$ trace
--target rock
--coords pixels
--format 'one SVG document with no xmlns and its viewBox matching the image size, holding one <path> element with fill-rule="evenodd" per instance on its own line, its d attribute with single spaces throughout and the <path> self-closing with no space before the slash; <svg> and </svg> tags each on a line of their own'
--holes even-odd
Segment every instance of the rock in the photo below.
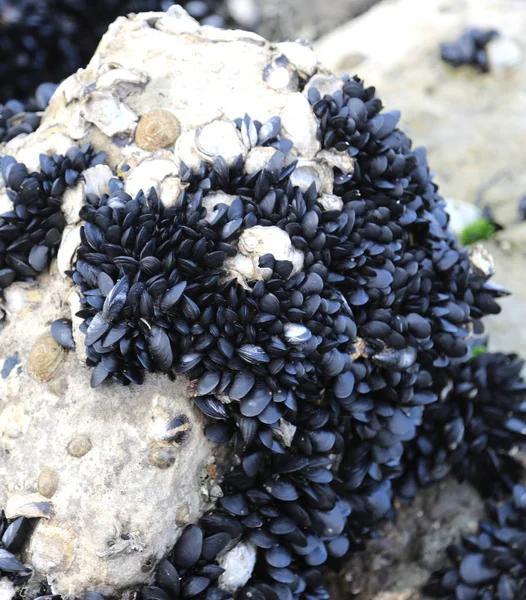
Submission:
<svg viewBox="0 0 526 600">
<path fill-rule="evenodd" d="M 420 590 L 429 577 L 430 573 L 445 566 L 443 553 L 446 546 L 464 534 L 469 535 L 475 531 L 479 520 L 484 514 L 484 503 L 473 488 L 458 483 L 451 477 L 442 482 L 420 492 L 411 506 L 398 505 L 396 523 L 392 521 L 385 522 L 381 528 L 379 538 L 369 542 L 366 552 L 358 554 L 349 561 L 337 577 L 331 579 L 330 590 L 333 598 L 344 598 L 353 595 L 369 600 L 416 600 L 424 597 Z"/>
<path fill-rule="evenodd" d="M 483 246 L 488 253 L 477 252 L 474 266 L 484 271 L 495 270 L 494 280 L 513 292 L 511 296 L 499 300 L 503 311 L 497 316 L 490 315 L 483 320 L 489 337 L 489 350 L 526 355 L 526 344 L 523 336 L 526 289 L 523 275 L 526 232 L 517 219 L 518 200 L 526 188 L 523 145 L 526 131 L 522 108 L 526 101 L 526 91 L 516 84 L 526 76 L 526 64 L 519 40 L 526 25 L 526 11 L 510 0 L 471 0 L 461 3 L 450 0 L 393 0 L 380 3 L 368 12 L 318 41 L 315 48 L 323 64 L 340 73 L 356 73 L 369 84 L 377 87 L 388 110 L 394 107 L 402 112 L 401 128 L 412 137 L 414 145 L 426 147 L 437 183 L 446 199 L 451 217 L 450 228 L 457 234 L 470 222 L 481 215 L 474 203 L 479 197 L 481 206 L 490 204 L 496 221 L 507 226 Z M 477 493 L 449 479 L 419 494 L 412 507 L 399 507 L 396 526 L 386 523 L 379 540 L 370 542 L 367 553 L 351 559 L 338 578 L 332 579 L 334 597 L 348 597 L 354 594 L 372 600 L 423 598 L 421 588 L 433 571 L 444 567 L 444 548 L 463 533 L 472 533 L 484 510 Z M 466 26 L 497 28 L 502 36 L 487 46 L 493 70 L 487 75 L 481 76 L 467 68 L 455 70 L 440 61 L 439 43 L 456 39 Z M 308 87 L 323 76 L 319 74 L 313 77 Z"/>
<path fill-rule="evenodd" d="M 131 588 L 149 581 L 158 561 L 169 552 L 185 524 L 194 522 L 223 495 L 218 479 L 225 470 L 226 451 L 219 453 L 203 434 L 204 420 L 193 404 L 188 381 L 180 375 L 175 382 L 163 375 L 149 375 L 142 386 L 91 388 L 81 323 L 79 293 L 64 273 L 72 268 L 82 224 L 78 214 L 87 193 L 108 193 L 114 168 L 124 181 L 124 191 L 133 195 L 154 186 L 166 206 L 175 203 L 186 184 L 181 181 L 181 163 L 198 168 L 203 160 L 211 164 L 220 153 L 232 164 L 240 154 L 244 159 L 254 144 L 250 135 L 243 137 L 234 122 L 246 114 L 262 123 L 279 116 L 283 125 L 278 137 L 289 137 L 296 144 L 284 164 L 303 152 L 319 170 L 319 186 L 330 192 L 333 182 L 324 180 L 326 163 L 315 158 L 320 146 L 315 138 L 317 123 L 307 99 L 296 87 L 273 89 L 264 78 L 264 70 L 283 63 L 295 82 L 317 69 L 310 48 L 295 44 L 279 49 L 256 34 L 202 27 L 177 6 L 165 13 L 149 13 L 118 19 L 108 30 L 91 62 L 58 87 L 36 133 L 5 144 L 5 152 L 26 163 L 30 170 L 39 170 L 39 153 L 66 152 L 72 145 L 88 143 L 107 154 L 107 164 L 87 169 L 80 184 L 68 192 L 63 202 L 67 223 L 56 261 L 35 282 L 15 283 L 4 291 L 3 307 L 8 315 L 1 331 L 2 365 L 7 377 L 0 378 L 0 506 L 6 507 L 8 516 L 24 515 L 37 520 L 23 559 L 34 566 L 37 578 L 48 580 L 54 593 L 80 597 L 88 588 L 112 597 L 125 595 Z M 238 242 L 239 253 L 228 266 L 244 282 L 268 275 L 258 264 L 260 255 L 271 252 L 278 260 L 291 260 L 295 272 L 303 268 L 303 253 L 294 248 L 288 233 L 276 227 L 254 227 L 244 232 Z M 168 110 L 179 122 L 181 135 L 150 145 L 134 138 L 139 116 Z M 227 570 L 223 580 L 232 592 L 251 576 L 256 553 L 251 545 L 240 544 L 223 557 Z M 66 316 L 72 321 L 75 350 L 66 352 L 50 335 L 49 323 Z M 184 416 L 185 433 L 175 441 L 158 434 L 175 416 Z M 203 204 L 212 211 L 219 202 L 232 203 L 233 196 L 210 193 Z M 276 150 L 266 148 L 252 154 L 253 165 Z M 290 440 L 292 428 L 283 422 L 283 437 Z M 203 485 L 203 466 L 214 461 Z"/>
<path fill-rule="evenodd" d="M 241 28 L 248 29 L 254 29 L 260 19 L 260 11 L 256 0 L 227 0 L 228 11 L 235 22 L 239 24 Z"/>
<path fill-rule="evenodd" d="M 212 453 L 212 445 L 202 435 L 203 419 L 189 401 L 185 378 L 179 378 L 175 384 L 162 375 L 147 378 L 143 386 L 92 390 L 89 386 L 90 373 L 73 352 L 64 353 L 60 374 L 46 371 L 47 384 L 30 378 L 26 365 L 32 346 L 48 339 L 49 323 L 63 314 L 61 305 L 67 293 L 67 285 L 56 271 L 31 284 L 14 284 L 6 292 L 11 315 L 2 332 L 2 354 L 16 347 L 23 369 L 0 381 L 0 447 L 3 457 L 0 467 L 0 505 L 6 507 L 8 516 L 53 517 L 49 525 L 39 524 L 32 536 L 26 560 L 47 575 L 54 590 L 80 595 L 88 587 L 109 595 L 145 580 L 155 564 L 171 548 L 181 528 L 175 522 L 176 511 L 187 506 L 189 520 L 195 520 L 203 509 L 200 498 L 200 471 Z M 149 465 L 150 424 L 157 414 L 156 407 L 162 408 L 166 414 L 186 414 L 192 426 L 184 443 L 175 449 L 173 466 L 162 470 Z M 104 554 L 121 534 L 132 534 L 136 543 L 108 556 Z M 18 436 L 2 435 L 10 423 L 20 423 Z M 83 436 L 89 437 L 92 448 L 81 457 L 89 445 Z M 76 336 L 77 348 L 83 348 L 83 341 Z M 59 474 L 60 482 L 55 483 L 51 473 Z M 143 571 L 144 564 L 151 559 L 152 566 Z M 38 488 L 41 494 L 32 493 Z"/>
<path fill-rule="evenodd" d="M 526 356 L 526 337 L 522 334 L 524 327 L 524 308 L 526 301 L 526 284 L 524 280 L 524 257 L 526 253 L 524 242 L 526 238 L 526 232 L 524 226 L 518 236 L 522 242 L 521 251 L 512 245 L 512 249 L 505 250 L 497 236 L 495 241 L 483 243 L 493 258 L 496 274 L 493 279 L 513 293 L 509 296 L 501 299 L 502 310 L 499 315 L 489 315 L 485 320 L 486 329 L 490 337 L 489 347 L 491 351 L 514 352 L 521 356 Z"/>
<path fill-rule="evenodd" d="M 316 39 L 321 35 L 325 34 L 356 16 L 364 12 L 379 0 L 346 0 L 328 4 L 315 0 L 256 0 L 261 14 L 261 21 L 257 31 L 266 38 L 275 40 Z"/>
</svg>

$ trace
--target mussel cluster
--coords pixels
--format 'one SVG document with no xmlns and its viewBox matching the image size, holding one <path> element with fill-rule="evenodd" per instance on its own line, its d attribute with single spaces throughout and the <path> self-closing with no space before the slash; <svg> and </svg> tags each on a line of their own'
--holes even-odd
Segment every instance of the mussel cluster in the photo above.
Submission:
<svg viewBox="0 0 526 600">
<path fill-rule="evenodd" d="M 485 497 L 500 499 L 510 494 L 521 475 L 520 461 L 510 455 L 510 451 L 523 440 L 526 429 L 526 406 L 525 399 L 526 383 L 519 377 L 524 363 L 514 355 L 483 352 L 462 365 L 456 365 L 442 374 L 442 401 L 426 407 L 422 424 L 416 437 L 406 448 L 404 476 L 397 481 L 397 492 L 400 497 L 409 500 L 413 499 L 418 489 L 436 482 L 452 471 L 460 481 L 468 481 Z"/>
<path fill-rule="evenodd" d="M 0 292 L 16 281 L 34 277 L 47 269 L 58 250 L 65 225 L 65 218 L 61 208 L 61 198 L 66 189 L 77 185 L 83 171 L 89 167 L 104 161 L 105 157 L 103 153 L 95 154 L 89 144 L 80 148 L 74 147 L 65 155 L 40 155 L 41 171 L 29 173 L 25 165 L 17 162 L 10 155 L 0 159 L 0 169 L 7 188 L 7 195 L 13 206 L 12 210 L 0 215 Z"/>
<path fill-rule="evenodd" d="M 466 599 L 473 598 L 507 600 L 519 600 L 526 597 L 526 488 L 518 485 L 513 488 L 511 501 L 499 504 L 491 501 L 487 506 L 488 519 L 480 522 L 477 534 L 463 536 L 461 543 L 450 545 L 447 549 L 448 557 L 454 565 L 434 573 L 424 589 L 426 595 L 452 600 L 456 598 Z"/>
<path fill-rule="evenodd" d="M 178 2 L 171 0 L 0 0 L 0 87 L 3 98 L 29 98 L 38 85 L 47 81 L 59 82 L 88 63 L 107 28 L 118 16 L 133 12 L 162 11 L 175 4 L 181 4 L 191 15 L 205 24 L 223 26 L 231 21 L 221 0 L 182 0 Z"/>
<path fill-rule="evenodd" d="M 322 148 L 355 158 L 353 174 L 334 168 L 336 201 L 325 207 L 315 183 L 305 188 L 293 184 L 297 162 L 290 162 L 291 142 L 283 138 L 278 116 L 262 124 L 246 116 L 237 123 L 245 144 L 275 149 L 265 168 L 249 175 L 241 158 L 229 166 L 222 157 L 193 171 L 182 163 L 180 177 L 186 187 L 170 206 L 163 205 L 154 189 L 130 196 L 117 176 L 104 196 L 88 195 L 80 214 L 84 222 L 76 262 L 70 274 L 82 298 L 81 316 L 92 386 L 141 384 L 147 373 L 186 374 L 195 384 L 195 404 L 210 420 L 204 432 L 211 441 L 229 445 L 238 459 L 222 481 L 223 496 L 217 508 L 184 530 L 171 554 L 159 565 L 154 584 L 142 589 L 143 600 L 186 598 L 223 600 L 232 596 L 217 583 L 223 571 L 215 559 L 241 541 L 257 548 L 255 573 L 236 596 L 248 600 L 327 599 L 322 570 L 362 548 L 380 519 L 392 513 L 394 492 L 409 500 L 420 487 L 452 471 L 498 499 L 517 483 L 521 468 L 507 453 L 526 433 L 522 417 L 525 386 L 518 375 L 522 364 L 513 356 L 485 354 L 472 358 L 483 315 L 500 311 L 495 299 L 505 293 L 449 232 L 445 204 L 431 178 L 424 149 L 413 149 L 409 138 L 397 128 L 399 112 L 383 112 L 381 100 L 357 78 L 345 77 L 341 91 L 323 97 L 315 88 L 309 91 Z M 103 159 L 88 146 L 41 160 L 42 174 L 30 174 L 12 159 L 3 159 L 2 170 L 16 208 L 0 221 L 5 288 L 16 278 L 32 277 L 49 265 L 61 233 L 60 195 L 81 176 L 83 169 Z M 255 228 L 273 228 L 287 235 L 292 247 L 302 255 L 302 266 L 267 253 L 258 259 L 262 276 L 242 282 L 229 270 L 243 236 Z M 9 524 L 0 554 L 0 573 L 23 578 L 26 568 L 11 553 Z M 224 192 L 229 202 L 206 203 L 213 192 Z M 482 564 L 479 557 L 467 561 L 460 574 Z"/>
<path fill-rule="evenodd" d="M 441 58 L 446 62 L 456 68 L 465 65 L 471 66 L 482 73 L 486 73 L 490 71 L 490 65 L 487 52 L 487 45 L 499 35 L 498 31 L 491 29 L 470 28 L 465 31 L 456 42 L 449 42 L 441 44 L 440 50 Z"/>
</svg>

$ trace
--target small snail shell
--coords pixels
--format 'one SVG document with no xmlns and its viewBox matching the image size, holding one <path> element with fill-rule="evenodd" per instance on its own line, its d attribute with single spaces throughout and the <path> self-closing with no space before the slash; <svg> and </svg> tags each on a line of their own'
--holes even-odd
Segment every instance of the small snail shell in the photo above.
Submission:
<svg viewBox="0 0 526 600">
<path fill-rule="evenodd" d="M 147 113 L 141 117 L 136 130 L 135 137 L 136 144 L 141 148 L 148 151 L 165 148 L 173 144 L 177 139 L 181 132 L 181 128 L 178 119 L 169 111 L 162 109 L 158 109 Z"/>
<path fill-rule="evenodd" d="M 38 338 L 32 347 L 28 359 L 27 366 L 28 370 L 32 377 L 39 381 L 44 382 L 50 381 L 60 366 L 64 361 L 66 356 L 65 351 L 53 338 L 50 333 L 46 333 Z"/>
</svg>

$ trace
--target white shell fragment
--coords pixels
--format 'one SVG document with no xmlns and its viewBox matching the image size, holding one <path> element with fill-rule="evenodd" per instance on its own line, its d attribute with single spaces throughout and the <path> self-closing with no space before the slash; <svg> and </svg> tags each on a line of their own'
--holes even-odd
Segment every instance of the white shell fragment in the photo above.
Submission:
<svg viewBox="0 0 526 600">
<path fill-rule="evenodd" d="M 349 155 L 347 151 L 338 151 L 334 149 L 322 150 L 317 154 L 316 158 L 320 159 L 332 167 L 338 168 L 344 175 L 349 174 L 354 172 L 354 159 Z"/>
<path fill-rule="evenodd" d="M 170 207 L 175 205 L 179 197 L 185 186 L 178 177 L 169 175 L 160 184 L 159 196 L 161 201 L 165 207 Z"/>
<path fill-rule="evenodd" d="M 212 162 L 221 155 L 230 166 L 240 154 L 244 159 L 247 154 L 247 148 L 243 143 L 239 132 L 236 126 L 233 122 L 220 120 L 216 120 L 206 125 L 196 132 L 195 137 L 195 144 L 199 155 L 209 162 Z"/>
<path fill-rule="evenodd" d="M 298 163 L 290 178 L 292 185 L 297 186 L 304 192 L 314 183 L 318 192 L 333 194 L 334 175 L 332 169 L 324 162 L 316 160 L 311 160 L 299 159 Z"/>
<path fill-rule="evenodd" d="M 334 210 L 342 210 L 343 206 L 343 200 L 338 196 L 331 194 L 322 194 L 320 198 L 316 201 L 327 211 Z"/>
<path fill-rule="evenodd" d="M 487 47 L 488 60 L 491 67 L 498 68 L 510 68 L 517 67 L 523 61 L 523 52 L 519 44 L 514 40 L 502 37 L 499 37 L 491 42 Z"/>
<path fill-rule="evenodd" d="M 114 176 L 111 169 L 106 165 L 98 165 L 89 168 L 82 173 L 86 183 L 85 192 L 87 194 L 95 194 L 99 196 L 103 194 L 109 194 L 109 182 Z"/>
<path fill-rule="evenodd" d="M 97 126 L 106 136 L 111 137 L 118 134 L 131 134 L 138 119 L 137 115 L 127 106 L 116 97 L 107 92 L 100 92 L 96 91 L 91 94 L 89 98 L 85 101 L 83 115 L 85 120 Z"/>
<path fill-rule="evenodd" d="M 194 19 L 179 5 L 172 5 L 164 15 L 156 21 L 155 25 L 156 29 L 166 33 L 175 35 L 196 32 L 199 28 L 199 23 Z"/>
<path fill-rule="evenodd" d="M 84 181 L 80 181 L 73 187 L 67 189 L 63 195 L 62 211 L 63 211 L 67 225 L 71 225 L 80 222 L 79 212 L 84 202 L 86 190 L 86 184 Z"/>
<path fill-rule="evenodd" d="M 80 235 L 81 225 L 69 225 L 64 230 L 61 243 L 57 255 L 57 268 L 62 277 L 66 278 L 66 271 L 72 269 L 76 251 L 81 242 L 81 237 Z"/>
<path fill-rule="evenodd" d="M 17 592 L 14 585 L 10 580 L 3 576 L 0 580 L 0 600 L 12 600 Z"/>
<path fill-rule="evenodd" d="M 212 192 L 206 195 L 203 200 L 202 205 L 207 211 L 206 219 L 210 221 L 210 218 L 214 212 L 216 207 L 220 204 L 225 204 L 229 207 L 236 198 L 236 196 L 230 195 L 222 191 L 218 191 L 216 192 Z"/>
<path fill-rule="evenodd" d="M 135 169 L 131 169 L 128 173 L 125 182 L 125 192 L 129 194 L 133 197 L 142 189 L 146 194 L 153 187 L 158 190 L 159 184 L 166 178 L 170 176 L 178 176 L 179 172 L 178 166 L 173 159 L 167 157 L 172 155 L 166 151 L 158 157 L 153 155 L 140 163 Z"/>
<path fill-rule="evenodd" d="M 342 79 L 333 75 L 329 75 L 315 74 L 309 81 L 305 87 L 304 94 L 308 94 L 308 91 L 312 88 L 317 88 L 323 98 L 324 95 L 332 95 L 343 88 L 343 83 Z"/>
<path fill-rule="evenodd" d="M 481 244 L 476 244 L 471 248 L 470 257 L 470 261 L 472 266 L 476 273 L 483 275 L 485 277 L 489 277 L 495 273 L 495 269 L 493 257 L 491 255 Z"/>
<path fill-rule="evenodd" d="M 276 149 L 272 147 L 267 147 L 259 146 L 251 149 L 247 156 L 245 164 L 245 172 L 249 175 L 264 169 L 276 151 Z"/>
<path fill-rule="evenodd" d="M 113 92 L 119 99 L 123 99 L 132 93 L 145 87 L 149 80 L 148 75 L 137 70 L 131 69 L 116 68 L 108 71 L 99 77 L 97 84 L 97 89 L 101 91 L 107 90 Z"/>
<path fill-rule="evenodd" d="M 45 497 L 37 493 L 29 493 L 27 494 L 15 494 L 9 497 L 4 509 L 6 517 L 11 520 L 19 517 L 34 518 L 41 518 L 48 519 L 54 516 L 54 512 L 53 504 Z"/>
<path fill-rule="evenodd" d="M 302 252 L 293 247 L 290 237 L 286 232 L 275 226 L 258 226 L 243 231 L 238 242 L 238 255 L 225 260 L 225 269 L 229 272 L 229 276 L 237 277 L 241 283 L 246 285 L 247 281 L 266 279 L 272 275 L 271 269 L 259 267 L 259 258 L 266 254 L 272 254 L 276 260 L 290 260 L 293 265 L 292 275 L 298 272 L 303 268 L 304 256 Z"/>
<path fill-rule="evenodd" d="M 14 207 L 13 203 L 8 196 L 4 189 L 0 194 L 0 214 L 2 214 L 11 211 Z"/>
<path fill-rule="evenodd" d="M 267 86 L 275 90 L 292 92 L 297 91 L 299 83 L 298 75 L 293 66 L 283 54 L 282 54 L 270 62 L 265 68 L 263 72 L 263 79 Z"/>
<path fill-rule="evenodd" d="M 289 96 L 287 103 L 281 115 L 281 124 L 283 137 L 291 140 L 297 152 L 305 158 L 313 158 L 320 149 L 320 142 L 316 139 L 317 123 L 308 100 L 302 93 L 294 93 Z"/>
<path fill-rule="evenodd" d="M 218 563 L 225 571 L 218 580 L 219 587 L 229 592 L 233 592 L 246 584 L 250 578 L 254 568 L 256 560 L 256 547 L 252 544 L 248 542 L 239 542 L 234 548 L 219 558 Z"/>
<path fill-rule="evenodd" d="M 283 53 L 303 77 L 307 76 L 311 76 L 315 73 L 317 66 L 317 58 L 311 47 L 302 43 L 288 41 L 277 44 L 278 50 Z"/>
</svg>

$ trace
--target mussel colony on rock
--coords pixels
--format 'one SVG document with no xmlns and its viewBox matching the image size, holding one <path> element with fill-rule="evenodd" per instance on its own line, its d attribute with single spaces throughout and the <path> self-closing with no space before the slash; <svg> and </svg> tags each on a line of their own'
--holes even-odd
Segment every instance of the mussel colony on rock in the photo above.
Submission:
<svg viewBox="0 0 526 600">
<path fill-rule="evenodd" d="M 457 567 L 435 575 L 425 591 L 445 597 L 470 598 L 513 598 L 524 583 L 524 491 L 516 487 L 523 469 L 509 452 L 526 434 L 522 362 L 514 356 L 486 353 L 473 356 L 482 332 L 481 317 L 500 311 L 495 299 L 507 292 L 491 282 L 476 250 L 461 249 L 447 227 L 445 204 L 431 178 L 424 149 L 412 149 L 410 140 L 397 127 L 399 112 L 382 112 L 382 102 L 357 78 L 345 77 L 342 90 L 326 96 L 311 88 L 309 98 L 319 123 L 318 137 L 323 148 L 352 156 L 356 165 L 351 173 L 334 168 L 334 196 L 329 207 L 314 185 L 293 185 L 297 163 L 286 160 L 292 145 L 283 135 L 278 116 L 262 124 L 245 116 L 236 123 L 247 147 L 261 146 L 275 150 L 263 168 L 248 175 L 241 157 L 230 166 L 221 158 L 194 171 L 182 164 L 180 176 L 186 188 L 171 206 L 164 206 L 153 189 L 131 197 L 117 176 L 110 182 L 110 195 L 87 195 L 80 213 L 84 223 L 71 277 L 82 298 L 81 316 L 92 386 L 141 384 L 147 372 L 184 373 L 195 382 L 195 403 L 210 420 L 204 432 L 213 443 L 230 444 L 239 461 L 224 477 L 219 506 L 183 531 L 172 552 L 159 564 L 154 581 L 139 592 L 144 600 L 187 598 L 225 600 L 235 592 L 221 582 L 220 555 L 241 541 L 258 548 L 253 577 L 234 593 L 238 598 L 256 600 L 327 599 L 322 570 L 341 566 L 346 557 L 364 548 L 379 520 L 394 514 L 393 497 L 411 501 L 418 489 L 453 473 L 496 501 L 515 490 L 512 504 L 491 504 L 491 524 L 481 524 L 481 533 L 453 551 Z M 0 167 L 15 208 L 0 218 L 0 288 L 36 276 L 51 264 L 65 223 L 60 209 L 62 193 L 80 179 L 85 168 L 105 160 L 86 145 L 65 155 L 41 156 L 41 173 L 30 173 L 12 158 L 3 157 Z M 292 247 L 303 255 L 302 268 L 267 253 L 259 258 L 260 278 L 243 282 L 228 274 L 227 265 L 244 233 L 255 227 L 280 229 L 289 236 Z M 29 534 L 29 523 L 24 517 L 10 523 L 1 518 L 0 573 L 20 586 L 31 577 L 31 569 L 15 556 Z M 51 335 L 68 350 L 74 346 L 68 321 L 54 322 Z M 207 195 L 220 191 L 232 200 L 205 208 Z M 97 592 L 88 592 L 85 600 L 101 599 Z"/>
<path fill-rule="evenodd" d="M 119 16 L 135 12 L 158 11 L 166 10 L 174 4 L 180 4 L 195 18 L 202 23 L 221 27 L 233 23 L 222 0 L 182 0 L 178 2 L 171 0 L 0 0 L 0 47 L 2 55 L 0 66 L 0 87 L 3 101 L 7 98 L 28 98 L 39 84 L 48 81 L 59 82 L 80 68 L 86 66 L 106 29 Z"/>
</svg>

